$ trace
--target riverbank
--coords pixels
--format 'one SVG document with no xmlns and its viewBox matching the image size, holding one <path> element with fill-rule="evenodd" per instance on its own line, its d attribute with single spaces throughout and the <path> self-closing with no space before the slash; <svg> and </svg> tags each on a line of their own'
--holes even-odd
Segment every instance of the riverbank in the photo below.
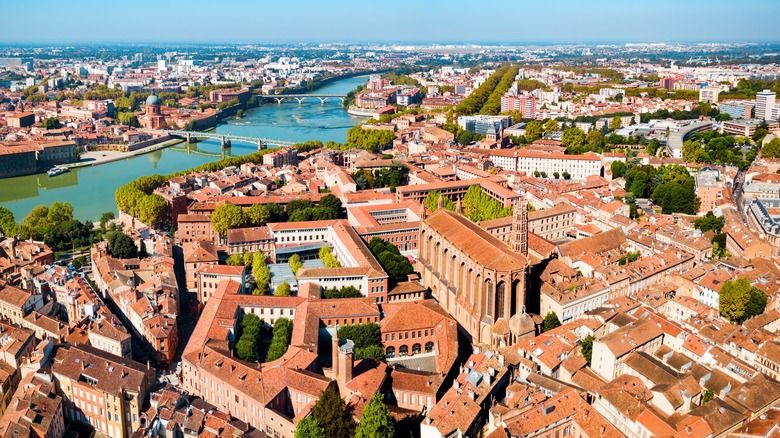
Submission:
<svg viewBox="0 0 780 438">
<path fill-rule="evenodd" d="M 354 116 L 362 117 L 366 117 L 373 118 L 376 114 L 376 110 L 359 108 L 351 104 L 347 110 L 347 113 Z"/>
<path fill-rule="evenodd" d="M 171 139 L 164 142 L 129 152 L 113 151 L 89 151 L 81 154 L 79 162 L 61 165 L 60 167 L 64 167 L 71 169 L 109 163 L 134 157 L 149 153 L 172 146 L 176 144 L 184 143 L 183 139 Z"/>
</svg>

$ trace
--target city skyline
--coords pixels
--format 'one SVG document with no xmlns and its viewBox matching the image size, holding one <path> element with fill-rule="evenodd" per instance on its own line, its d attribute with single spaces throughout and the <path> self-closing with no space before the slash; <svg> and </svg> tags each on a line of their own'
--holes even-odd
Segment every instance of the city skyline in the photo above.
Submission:
<svg viewBox="0 0 780 438">
<path fill-rule="evenodd" d="M 50 0 L 39 2 L 39 10 L 48 12 L 35 17 L 35 27 L 22 17 L 29 13 L 26 5 L 18 3 L 7 4 L 0 22 L 0 43 L 5 44 L 184 43 L 380 42 L 414 43 L 487 43 L 526 44 L 530 43 L 775 42 L 780 41 L 780 29 L 773 25 L 772 18 L 780 15 L 780 3 L 767 0 L 756 0 L 735 5 L 724 0 L 679 2 L 662 0 L 645 9 L 633 3 L 609 0 L 586 4 L 568 0 L 559 1 L 555 10 L 545 3 L 528 4 L 501 0 L 475 15 L 469 12 L 475 5 L 462 0 L 448 2 L 446 6 L 413 3 L 406 0 L 388 6 L 368 5 L 352 0 L 339 1 L 339 7 L 309 0 L 301 0 L 295 10 L 307 12 L 290 16 L 287 4 L 259 4 L 230 0 L 217 4 L 200 0 L 157 3 L 150 0 L 138 0 L 129 8 L 112 7 L 90 0 L 78 1 L 67 9 Z M 492 20 L 498 23 L 511 16 L 509 23 L 498 27 L 486 24 Z M 377 22 L 385 22 L 387 26 L 377 26 Z"/>
</svg>

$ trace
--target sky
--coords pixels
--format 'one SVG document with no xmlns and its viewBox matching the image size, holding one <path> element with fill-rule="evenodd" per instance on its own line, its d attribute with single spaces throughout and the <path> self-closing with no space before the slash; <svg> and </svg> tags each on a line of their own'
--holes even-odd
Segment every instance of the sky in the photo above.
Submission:
<svg viewBox="0 0 780 438">
<path fill-rule="evenodd" d="M 615 42 L 780 42 L 780 0 L 660 0 L 648 1 L 626 0 L 393 0 L 389 1 L 361 0 L 139 0 L 120 1 L 90 0 L 41 0 L 33 1 L 4 0 L 0 18 L 0 45 L 48 43 L 61 44 L 86 43 L 164 43 L 363 42 L 453 42 L 474 43 L 495 42 L 518 43 L 559 42 L 574 43 Z"/>
</svg>

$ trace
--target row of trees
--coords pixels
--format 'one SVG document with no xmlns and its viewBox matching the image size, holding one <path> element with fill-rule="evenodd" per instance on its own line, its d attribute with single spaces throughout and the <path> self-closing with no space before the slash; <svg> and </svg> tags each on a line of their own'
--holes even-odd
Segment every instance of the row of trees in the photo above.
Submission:
<svg viewBox="0 0 780 438">
<path fill-rule="evenodd" d="M 482 108 L 488 100 L 490 96 L 509 69 L 509 66 L 502 66 L 492 74 L 476 89 L 471 92 L 462 102 L 457 105 L 456 110 L 459 115 L 469 115 L 479 113 Z"/>
<path fill-rule="evenodd" d="M 369 249 L 376 258 L 382 267 L 388 274 L 392 283 L 402 282 L 407 280 L 409 274 L 413 274 L 414 270 L 411 264 L 407 258 L 403 256 L 395 245 L 388 243 L 377 237 L 373 237 L 369 243 Z"/>
<path fill-rule="evenodd" d="M 379 129 L 363 129 L 359 124 L 347 130 L 346 142 L 341 144 L 330 141 L 323 146 L 330 149 L 346 150 L 353 149 L 359 149 L 377 152 L 383 149 L 390 147 L 395 137 L 394 131 Z"/>
<path fill-rule="evenodd" d="M 267 207 L 262 204 L 255 204 L 251 206 L 246 210 L 239 206 L 230 203 L 226 203 L 216 207 L 211 216 L 211 223 L 215 232 L 224 237 L 229 229 L 253 226 L 262 226 L 266 224 L 270 217 L 270 213 Z"/>
<path fill-rule="evenodd" d="M 292 335 L 292 322 L 288 319 L 284 318 L 280 318 L 275 321 L 273 328 L 273 336 L 264 362 L 270 362 L 280 358 L 285 354 L 290 343 Z"/>
<path fill-rule="evenodd" d="M 160 175 L 150 175 L 148 176 L 142 176 L 119 188 L 115 193 L 115 199 L 119 210 L 139 218 L 143 223 L 153 226 L 161 222 L 165 219 L 167 210 L 167 203 L 163 197 L 152 192 L 162 185 L 167 179 Z"/>
<path fill-rule="evenodd" d="M 501 101 L 502 97 L 509 89 L 513 84 L 519 70 L 519 66 L 510 66 L 506 70 L 496 88 L 494 89 L 481 109 L 479 114 L 488 115 L 497 115 L 501 110 Z"/>
<path fill-rule="evenodd" d="M 263 327 L 259 317 L 251 313 L 246 313 L 241 320 L 241 335 L 235 345 L 236 353 L 240 359 L 249 362 L 258 362 L 259 349 L 265 328 Z"/>
<path fill-rule="evenodd" d="M 358 298 L 363 297 L 362 293 L 358 289 L 353 286 L 345 286 L 339 289 L 335 287 L 331 288 L 324 289 L 322 293 L 322 298 L 325 299 L 352 298 Z"/>
<path fill-rule="evenodd" d="M 463 211 L 464 215 L 474 222 L 499 218 L 508 216 L 512 214 L 512 206 L 505 207 L 498 201 L 492 198 L 484 192 L 480 186 L 476 185 L 469 188 L 464 196 L 462 203 Z"/>
<path fill-rule="evenodd" d="M 340 340 L 349 340 L 353 341 L 355 345 L 354 356 L 355 360 L 371 358 L 381 361 L 385 360 L 384 350 L 381 345 L 381 333 L 379 325 L 373 322 L 368 323 L 344 325 L 338 329 L 337 335 Z"/>
</svg>

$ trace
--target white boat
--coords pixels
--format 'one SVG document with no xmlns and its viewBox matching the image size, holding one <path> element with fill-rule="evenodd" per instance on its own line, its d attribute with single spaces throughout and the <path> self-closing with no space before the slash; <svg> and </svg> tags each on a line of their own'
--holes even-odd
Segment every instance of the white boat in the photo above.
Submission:
<svg viewBox="0 0 780 438">
<path fill-rule="evenodd" d="M 69 171 L 70 170 L 66 167 L 58 167 L 60 166 L 50 169 L 46 174 L 50 177 L 56 176 L 65 173 Z"/>
</svg>

